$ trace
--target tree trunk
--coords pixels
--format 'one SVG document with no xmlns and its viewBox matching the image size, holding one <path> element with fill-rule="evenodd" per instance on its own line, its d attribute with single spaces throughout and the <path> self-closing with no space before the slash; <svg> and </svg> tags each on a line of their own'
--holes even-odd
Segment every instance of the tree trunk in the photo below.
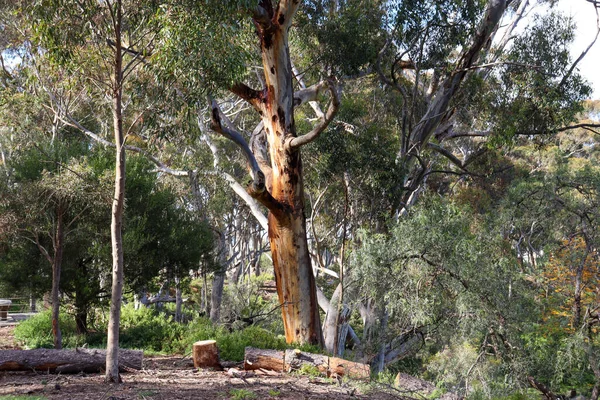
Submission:
<svg viewBox="0 0 600 400">
<path fill-rule="evenodd" d="M 75 297 L 74 301 L 75 311 L 75 317 L 77 332 L 79 334 L 88 334 L 87 324 L 88 308 L 88 303 L 83 285 L 75 285 Z M 88 272 L 87 266 L 85 261 L 80 261 L 78 266 L 81 276 L 87 276 Z"/>
<path fill-rule="evenodd" d="M 333 375 L 346 376 L 357 379 L 368 379 L 370 376 L 370 367 L 365 364 L 350 361 L 335 357 L 330 357 L 320 354 L 315 354 L 289 349 L 285 351 L 266 350 L 248 347 L 245 350 L 245 362 L 244 369 L 249 370 L 265 369 L 279 372 L 301 370 L 303 365 L 308 365 L 316 368 L 325 375 L 329 376 Z"/>
<path fill-rule="evenodd" d="M 215 271 L 212 284 L 210 318 L 211 322 L 216 323 L 220 322 L 220 312 L 225 280 L 225 273 L 223 270 Z"/>
<path fill-rule="evenodd" d="M 226 273 L 227 255 L 227 246 L 225 234 L 224 232 L 218 232 L 219 236 L 219 245 L 218 262 L 220 267 L 219 270 L 215 271 L 213 279 L 211 295 L 211 301 L 210 318 L 211 322 L 216 323 L 220 322 L 220 314 L 223 292 Z"/>
<path fill-rule="evenodd" d="M 379 343 L 380 349 L 377 357 L 374 361 L 373 365 L 375 370 L 378 374 L 383 372 L 385 365 L 385 357 L 387 345 L 386 338 L 386 334 L 388 322 L 389 315 L 384 305 L 382 310 L 381 323 L 380 322 Z"/>
<path fill-rule="evenodd" d="M 316 139 L 333 118 L 339 106 L 339 96 L 332 81 L 320 83 L 310 90 L 306 89 L 295 98 L 292 82 L 292 68 L 289 55 L 288 34 L 294 16 L 300 4 L 300 0 L 280 0 L 275 8 L 270 0 L 260 0 L 252 15 L 260 40 L 265 85 L 263 90 L 255 90 L 241 83 L 231 86 L 231 91 L 250 103 L 260 115 L 267 140 L 269 160 L 264 150 L 265 144 L 255 141 L 251 149 L 242 135 L 235 130 L 219 108 L 216 102 L 212 100 L 212 128 L 240 146 L 249 162 L 253 181 L 247 191 L 268 209 L 268 231 L 277 287 L 287 342 L 312 343 L 322 346 L 323 342 L 315 283 L 307 243 L 302 164 L 300 147 Z M 294 118 L 295 105 L 315 98 L 322 88 L 330 88 L 332 101 L 325 117 L 313 130 L 303 136 L 297 136 Z"/>
<path fill-rule="evenodd" d="M 113 266 L 112 275 L 112 290 L 107 342 L 106 369 L 106 374 L 105 378 L 107 382 L 121 383 L 119 372 L 119 334 L 121 303 L 124 273 L 123 268 L 123 252 L 122 229 L 124 205 L 126 160 L 125 156 L 123 126 L 122 105 L 122 84 L 123 80 L 122 69 L 121 29 L 122 11 L 121 0 L 117 0 L 115 4 L 116 8 L 116 16 L 114 24 L 115 32 L 115 48 L 113 94 L 113 126 L 116 151 L 115 180 L 115 188 L 112 207 L 111 235 Z"/>
<path fill-rule="evenodd" d="M 590 400 L 598 400 L 598 399 L 600 395 L 600 382 L 596 382 L 596 383 L 593 388 L 590 398 Z"/>
<path fill-rule="evenodd" d="M 180 278 L 176 277 L 175 280 L 176 285 L 175 302 L 176 306 L 175 307 L 175 321 L 181 323 L 183 319 L 182 316 L 182 302 L 183 304 L 181 285 Z"/>
<path fill-rule="evenodd" d="M 104 369 L 106 356 L 106 351 L 93 349 L 58 350 L 49 349 L 37 349 L 33 350 L 5 350 L 0 352 L 0 371 L 28 371 L 37 370 L 41 372 L 64 373 L 71 373 L 88 372 L 93 373 L 100 372 Z M 140 370 L 142 369 L 143 351 L 131 350 L 121 350 L 119 357 L 121 368 L 125 367 Z"/>
<path fill-rule="evenodd" d="M 337 326 L 339 319 L 338 305 L 340 300 L 341 284 L 340 282 L 336 288 L 332 296 L 327 310 L 323 327 L 325 349 L 332 354 L 336 354 L 336 346 Z"/>
<path fill-rule="evenodd" d="M 88 317 L 87 310 L 84 308 L 77 308 L 76 311 L 75 317 L 77 333 L 80 334 L 86 334 L 88 333 L 87 322 L 87 315 Z"/>
<path fill-rule="evenodd" d="M 288 372 L 302 370 L 303 365 L 308 365 L 316 367 L 322 374 L 327 374 L 329 367 L 329 357 L 325 355 L 308 353 L 309 352 L 303 352 L 297 349 L 289 349 L 285 351 L 285 367 Z"/>
<path fill-rule="evenodd" d="M 52 265 L 52 310 L 52 329 L 54 340 L 54 349 L 62 349 L 62 335 L 59 324 L 59 316 L 60 308 L 59 291 L 64 241 L 64 213 L 62 204 L 57 205 L 56 220 L 56 231 L 54 241 L 54 257 Z"/>
<path fill-rule="evenodd" d="M 266 88 L 263 92 L 262 120 L 266 131 L 271 160 L 271 183 L 267 182 L 267 187 L 276 201 L 285 206 L 277 210 L 271 209 L 268 216 L 269 228 L 269 236 L 276 280 L 287 342 L 309 343 L 322 345 L 323 343 L 314 277 L 308 249 L 304 208 L 304 195 L 302 163 L 299 149 L 289 149 L 287 141 L 297 136 L 294 119 L 294 95 L 292 81 L 292 72 L 288 44 L 288 31 L 297 1 L 289 1 L 281 3 L 277 15 L 273 15 L 269 29 L 262 29 L 261 40 L 262 57 L 265 74 Z"/>
<path fill-rule="evenodd" d="M 580 326 L 582 321 L 581 314 L 582 310 L 581 303 L 582 288 L 583 274 L 585 268 L 585 264 L 587 260 L 589 253 L 589 247 L 586 239 L 586 250 L 582 259 L 576 270 L 575 283 L 574 295 L 573 314 L 573 328 L 577 330 Z"/>
<path fill-rule="evenodd" d="M 33 313 L 37 312 L 36 302 L 36 298 L 34 294 L 32 293 L 30 293 L 29 300 L 29 310 L 32 314 Z"/>
</svg>

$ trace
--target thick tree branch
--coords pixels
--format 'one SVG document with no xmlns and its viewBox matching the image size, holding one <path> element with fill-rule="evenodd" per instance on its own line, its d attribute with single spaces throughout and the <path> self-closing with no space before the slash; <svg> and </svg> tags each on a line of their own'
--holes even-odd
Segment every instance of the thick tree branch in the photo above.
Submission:
<svg viewBox="0 0 600 400">
<path fill-rule="evenodd" d="M 256 90 L 250 87 L 243 83 L 235 83 L 230 89 L 230 91 L 244 100 L 254 107 L 255 110 L 260 111 L 261 100 L 264 98 L 264 92 Z"/>
<path fill-rule="evenodd" d="M 325 115 L 324 120 L 308 133 L 302 136 L 289 138 L 286 142 L 286 150 L 291 151 L 295 150 L 302 146 L 311 142 L 318 138 L 320 134 L 324 131 L 333 119 L 339 108 L 340 102 L 339 94 L 332 80 L 327 80 L 327 86 L 331 94 L 331 102 Z"/>
<path fill-rule="evenodd" d="M 533 388 L 539 391 L 543 394 L 544 398 L 548 400 L 557 400 L 560 398 L 552 392 L 551 393 L 550 389 L 543 384 L 534 379 L 532 376 L 528 376 L 527 379 L 532 388 Z"/>
<path fill-rule="evenodd" d="M 252 17 L 255 23 L 263 30 L 268 31 L 273 29 L 273 24 L 272 20 L 274 12 L 271 0 L 261 0 L 257 6 L 252 12 Z"/>
<path fill-rule="evenodd" d="M 325 116 L 318 103 L 315 101 L 321 89 L 317 89 L 316 93 L 313 100 L 313 94 L 308 94 L 314 91 L 308 89 L 324 84 L 326 88 L 326 82 L 323 81 L 319 83 L 308 88 L 307 87 L 303 79 L 303 75 L 298 71 L 292 63 L 292 71 L 301 89 L 294 93 L 294 105 L 299 106 L 308 101 L 311 107 L 319 119 L 323 119 Z M 307 94 L 302 94 L 303 90 L 308 90 Z"/>
<path fill-rule="evenodd" d="M 583 59 L 596 42 L 600 34 L 600 15 L 597 7 L 595 10 L 596 14 L 596 33 L 593 39 L 589 45 L 580 55 L 573 63 L 571 67 L 567 73 L 562 79 L 559 85 L 560 88 L 566 83 L 569 77 L 570 77 L 577 66 Z"/>
<path fill-rule="evenodd" d="M 413 130 L 410 137 L 411 147 L 418 149 L 424 147 L 436 129 L 447 113 L 450 102 L 458 91 L 469 69 L 475 64 L 482 50 L 495 30 L 508 4 L 508 0 L 489 0 L 487 10 L 469 48 L 464 52 L 457 64 L 456 72 L 447 77 L 435 95 L 425 114 Z"/>
<path fill-rule="evenodd" d="M 300 0 L 280 0 L 274 18 L 277 22 L 282 28 L 286 29 L 290 27 L 294 16 L 301 2 Z"/>
<path fill-rule="evenodd" d="M 249 164 L 251 176 L 253 180 L 247 190 L 249 194 L 260 202 L 274 214 L 278 214 L 285 210 L 286 206 L 275 199 L 268 191 L 266 187 L 266 181 L 265 176 L 259 166 L 257 161 L 248 144 L 241 134 L 235 130 L 227 120 L 227 118 L 222 112 L 216 101 L 212 99 L 211 104 L 211 116 L 212 120 L 211 127 L 214 131 L 218 133 L 232 141 L 241 148 Z"/>
<path fill-rule="evenodd" d="M 213 155 L 214 161 L 214 169 L 220 177 L 221 176 L 233 190 L 246 204 L 263 229 L 268 232 L 268 222 L 267 218 L 263 213 L 258 203 L 242 186 L 235 178 L 226 172 L 222 171 L 219 166 L 219 156 L 217 147 L 212 142 L 206 133 L 204 133 L 201 139 L 208 145 Z M 199 125 L 201 125 L 201 130 L 204 132 L 203 125 L 199 118 Z"/>
<path fill-rule="evenodd" d="M 436 144 L 432 143 L 428 143 L 427 146 L 428 147 L 433 150 L 445 157 L 453 164 L 462 170 L 468 172 L 464 166 L 462 161 L 461 161 L 449 151 L 446 149 Z"/>
</svg>

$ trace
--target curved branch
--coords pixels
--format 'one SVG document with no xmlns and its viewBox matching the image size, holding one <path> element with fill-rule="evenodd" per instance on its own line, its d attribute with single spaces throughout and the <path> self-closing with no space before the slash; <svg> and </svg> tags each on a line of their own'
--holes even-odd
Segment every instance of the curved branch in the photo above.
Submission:
<svg viewBox="0 0 600 400">
<path fill-rule="evenodd" d="M 260 107 L 261 101 L 264 97 L 264 92 L 251 88 L 245 84 L 240 82 L 233 85 L 230 89 L 230 91 L 241 98 L 246 101 L 256 109 L 254 110 L 260 111 Z"/>
<path fill-rule="evenodd" d="M 300 89 L 294 93 L 294 106 L 299 106 L 307 102 L 315 101 L 322 92 L 325 89 L 329 88 L 329 82 L 325 80 L 311 86 L 307 88 Z"/>
<path fill-rule="evenodd" d="M 578 58 L 574 61 L 566 75 L 563 77 L 559 85 L 560 88 L 565 84 L 576 68 L 579 63 L 584 59 L 589 51 L 595 44 L 600 34 L 600 15 L 597 7 L 595 10 L 596 14 L 596 27 L 597 25 L 596 33 L 593 39 L 586 49 L 582 52 Z"/>
<path fill-rule="evenodd" d="M 227 118 L 222 112 L 217 102 L 211 99 L 211 115 L 212 119 L 211 128 L 216 132 L 227 138 L 237 144 L 242 150 L 250 166 L 250 173 L 253 180 L 247 191 L 251 196 L 260 202 L 272 212 L 277 215 L 286 210 L 287 206 L 276 200 L 268 191 L 266 187 L 266 181 L 265 176 L 259 166 L 257 161 L 248 144 L 241 134 L 235 130 Z"/>
<path fill-rule="evenodd" d="M 85 127 L 69 114 L 64 111 L 64 116 L 60 115 L 57 115 L 60 120 L 67 125 L 76 128 L 96 142 L 107 147 L 115 147 L 114 143 L 103 138 L 97 134 Z M 124 145 L 124 150 L 131 151 L 141 154 L 147 158 L 162 172 L 175 176 L 187 176 L 188 171 L 172 169 L 166 165 L 156 157 L 144 149 L 134 146 L 128 145 Z"/>
<path fill-rule="evenodd" d="M 250 172 L 255 186 L 255 190 L 264 190 L 264 176 L 248 144 L 241 134 L 233 129 L 232 124 L 228 122 L 226 117 L 221 110 L 217 102 L 213 99 L 211 99 L 211 128 L 215 131 L 233 142 L 241 148 L 250 166 Z"/>
<path fill-rule="evenodd" d="M 487 10 L 469 48 L 464 51 L 457 64 L 456 72 L 450 75 L 442 84 L 435 95 L 425 114 L 413 130 L 410 136 L 411 146 L 420 149 L 426 144 L 441 122 L 447 114 L 450 102 L 459 90 L 462 84 L 470 67 L 474 65 L 478 58 L 482 50 L 495 30 L 509 2 L 508 0 L 489 0 Z"/>
<path fill-rule="evenodd" d="M 297 149 L 302 146 L 311 142 L 318 138 L 320 134 L 324 131 L 333 119 L 339 108 L 340 102 L 339 94 L 332 80 L 328 80 L 327 85 L 332 97 L 331 102 L 325 116 L 324 120 L 308 133 L 302 136 L 289 138 L 286 142 L 285 147 L 287 151 L 292 151 Z"/>
</svg>

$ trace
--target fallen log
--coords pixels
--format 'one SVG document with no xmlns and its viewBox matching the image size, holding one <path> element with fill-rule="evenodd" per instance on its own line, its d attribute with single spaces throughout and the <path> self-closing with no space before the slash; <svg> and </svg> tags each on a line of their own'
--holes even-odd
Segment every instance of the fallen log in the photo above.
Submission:
<svg viewBox="0 0 600 400">
<path fill-rule="evenodd" d="M 255 370 L 262 369 L 283 372 L 285 368 L 284 359 L 284 351 L 259 349 L 250 347 L 245 347 L 244 368 L 246 370 Z"/>
<path fill-rule="evenodd" d="M 319 372 L 328 376 L 336 375 L 339 376 L 346 376 L 355 379 L 370 379 L 370 367 L 365 364 L 350 361 L 339 358 L 304 352 L 297 350 L 286 350 L 285 353 L 281 351 L 260 349 L 248 347 L 245 350 L 245 358 L 244 369 L 249 370 L 255 370 L 262 369 L 280 372 L 284 371 L 288 372 L 302 370 L 303 365 L 309 365 L 317 368 Z"/>
<path fill-rule="evenodd" d="M 55 373 L 76 373 L 83 372 L 90 373 L 101 372 L 105 370 L 106 362 L 106 351 L 97 349 L 88 349 L 78 348 L 74 350 L 39 349 L 29 350 L 8 350 L 0 351 L 0 371 L 41 371 Z M 119 368 L 122 373 L 129 369 L 142 370 L 143 351 L 131 350 L 125 350 L 119 349 Z"/>
<path fill-rule="evenodd" d="M 288 349 L 285 353 L 285 367 L 287 372 L 301 370 L 304 365 L 316 367 L 321 373 L 326 374 L 328 373 L 329 365 L 329 357 L 324 355 L 304 352 L 297 349 Z"/>
<path fill-rule="evenodd" d="M 339 358 L 333 357 L 329 357 L 329 368 L 330 374 L 336 374 L 340 376 L 346 376 L 350 378 L 357 379 L 370 379 L 370 366 L 366 364 L 351 361 Z"/>
</svg>

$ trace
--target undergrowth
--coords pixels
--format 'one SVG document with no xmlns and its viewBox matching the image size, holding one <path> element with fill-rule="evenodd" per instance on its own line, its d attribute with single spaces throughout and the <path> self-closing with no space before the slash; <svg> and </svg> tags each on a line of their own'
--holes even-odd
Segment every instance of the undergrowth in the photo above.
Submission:
<svg viewBox="0 0 600 400">
<path fill-rule="evenodd" d="M 148 308 L 134 309 L 132 305 L 122 307 L 121 316 L 120 347 L 130 349 L 140 349 L 152 354 L 189 354 L 194 342 L 202 340 L 216 340 L 219 348 L 221 360 L 243 361 L 245 347 L 250 346 L 259 348 L 284 350 L 289 347 L 283 337 L 256 326 L 251 326 L 235 331 L 230 331 L 221 326 L 212 324 L 207 318 L 198 318 L 186 324 L 175 323 L 172 318 Z M 15 337 L 20 343 L 29 348 L 49 348 L 54 347 L 51 326 L 51 315 L 49 311 L 45 311 L 19 324 L 15 330 Z M 63 347 L 72 348 L 86 344 L 90 347 L 106 348 L 106 322 L 96 321 L 97 332 L 92 332 L 86 335 L 77 335 L 74 317 L 62 311 L 60 319 L 61 330 L 63 337 Z M 320 352 L 317 346 L 298 346 L 302 351 Z"/>
</svg>

